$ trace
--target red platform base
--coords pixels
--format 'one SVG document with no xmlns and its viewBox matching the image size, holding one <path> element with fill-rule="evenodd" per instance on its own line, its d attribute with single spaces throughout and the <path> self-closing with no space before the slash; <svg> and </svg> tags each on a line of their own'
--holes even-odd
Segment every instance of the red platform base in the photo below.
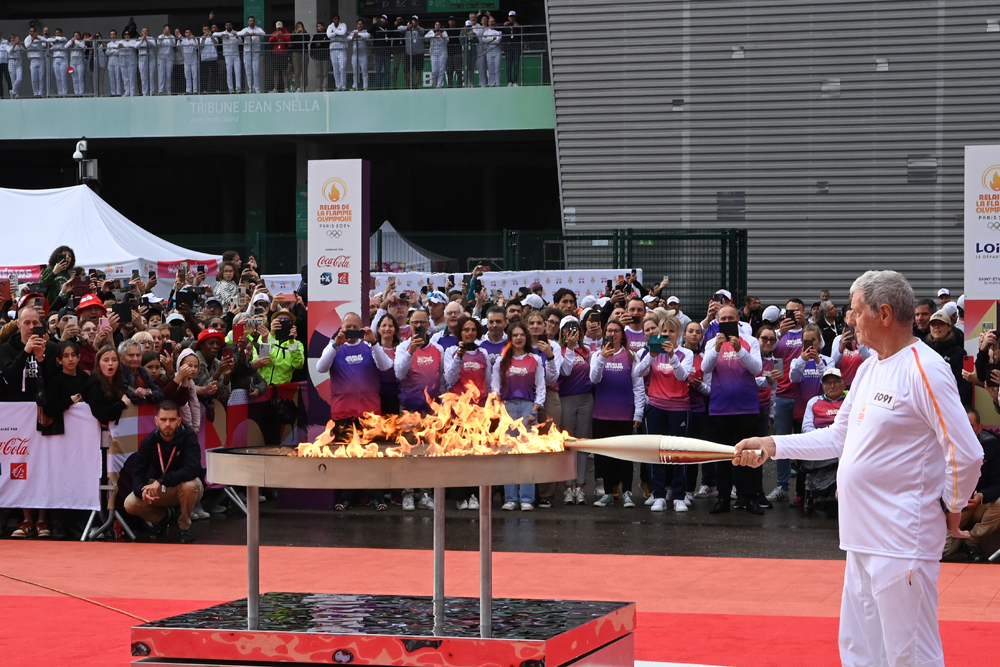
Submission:
<svg viewBox="0 0 1000 667">
<path fill-rule="evenodd" d="M 286 593 L 268 593 L 261 596 L 259 630 L 247 631 L 245 599 L 133 627 L 131 636 L 134 665 L 248 665 L 259 666 L 282 662 L 305 664 L 349 664 L 390 667 L 558 667 L 571 664 L 581 667 L 633 667 L 634 660 L 635 603 L 598 602 L 555 600 L 494 599 L 493 604 L 493 636 L 487 640 L 480 637 L 478 598 L 446 598 L 444 619 L 436 633 L 431 597 Z"/>
</svg>

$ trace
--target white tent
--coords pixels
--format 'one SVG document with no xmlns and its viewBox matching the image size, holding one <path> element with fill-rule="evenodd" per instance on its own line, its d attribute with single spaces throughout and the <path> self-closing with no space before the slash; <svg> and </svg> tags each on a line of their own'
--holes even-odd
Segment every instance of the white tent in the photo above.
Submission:
<svg viewBox="0 0 1000 667">
<path fill-rule="evenodd" d="M 370 265 L 378 271 L 399 272 L 435 272 L 454 271 L 457 267 L 457 259 L 437 254 L 416 245 L 407 240 L 386 220 L 377 232 L 373 234 L 370 243 Z M 381 233 L 381 248 L 382 266 L 378 268 L 378 237 Z"/>
<path fill-rule="evenodd" d="M 38 190 L 0 189 L 0 228 L 2 232 L 0 247 L 0 277 L 15 270 L 26 278 L 29 267 L 45 266 L 55 248 L 62 245 L 70 246 L 75 252 L 78 266 L 102 270 L 109 278 L 130 277 L 133 270 L 139 270 L 143 278 L 155 270 L 162 283 L 168 277 L 172 283 L 177 263 L 187 261 L 192 272 L 196 264 L 205 264 L 208 275 L 214 275 L 217 269 L 218 256 L 192 251 L 170 243 L 144 230 L 111 207 L 84 184 L 73 187 Z"/>
</svg>

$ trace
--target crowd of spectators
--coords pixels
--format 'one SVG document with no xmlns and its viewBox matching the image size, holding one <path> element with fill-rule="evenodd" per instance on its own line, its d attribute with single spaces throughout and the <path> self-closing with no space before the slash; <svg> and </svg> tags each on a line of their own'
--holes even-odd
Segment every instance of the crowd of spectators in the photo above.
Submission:
<svg viewBox="0 0 1000 667">
<path fill-rule="evenodd" d="M 0 37 L 0 95 L 23 96 L 109 95 L 120 96 L 211 93 L 332 91 L 405 88 L 436 87 L 465 87 L 480 86 L 518 85 L 522 82 L 521 62 L 526 41 L 544 38 L 544 32 L 523 26 L 514 10 L 503 20 L 481 10 L 462 20 L 455 18 L 422 23 L 417 15 L 363 19 L 349 27 L 335 15 L 329 25 L 318 23 L 307 28 L 301 21 L 289 26 L 279 19 L 268 32 L 250 15 L 243 27 L 232 21 L 219 22 L 212 12 L 204 24 L 184 29 L 165 25 L 160 28 L 138 27 L 132 19 L 120 32 L 111 29 L 107 38 L 98 32 L 65 32 L 60 28 L 30 26 L 28 36 Z M 430 61 L 430 84 L 424 84 L 425 59 Z M 506 58 L 506 78 L 501 75 L 501 63 Z M 314 64 L 310 88 L 310 63 Z"/>
<path fill-rule="evenodd" d="M 702 315 L 690 316 L 665 280 L 651 287 L 641 285 L 634 272 L 596 298 L 560 288 L 547 303 L 540 283 L 508 296 L 487 293 L 479 266 L 463 283 L 401 291 L 391 276 L 383 293 L 370 294 L 370 313 L 349 313 L 317 362 L 317 371 L 330 374 L 331 414 L 336 434 L 345 437 L 365 413 L 427 412 L 429 400 L 474 386 L 482 399 L 496 393 L 511 416 L 580 438 L 639 433 L 687 436 L 733 445 L 747 437 L 808 431 L 832 424 L 861 364 L 876 354 L 856 342 L 848 305 L 837 307 L 825 290 L 809 308 L 798 297 L 766 308 L 752 295 L 735 304 L 728 290 L 717 290 Z M 217 398 L 224 405 L 244 404 L 268 386 L 304 379 L 305 283 L 293 294 L 270 294 L 260 279 L 254 259 L 226 252 L 214 286 L 207 286 L 204 267 L 180 267 L 167 300 L 152 295 L 155 275 L 117 282 L 77 267 L 72 250 L 63 246 L 54 252 L 39 284 L 21 287 L 15 317 L 0 328 L 0 355 L 6 400 L 37 402 L 39 430 L 60 434 L 62 412 L 83 400 L 101 423 L 113 423 L 130 403 L 160 404 L 158 431 L 140 446 L 126 510 L 149 521 L 158 536 L 174 518 L 167 506 L 177 506 L 182 539 L 191 542 L 190 521 L 210 516 L 200 501 L 205 492 L 195 433 Z M 688 512 L 703 498 L 710 515 L 741 509 L 758 516 L 779 502 L 835 517 L 837 460 L 777 462 L 777 487 L 765 494 L 761 470 L 721 464 L 639 466 L 639 485 L 634 485 L 634 465 L 607 457 L 579 455 L 576 476 L 558 483 L 504 487 L 502 511 L 548 509 L 554 504 L 635 507 L 641 502 L 653 512 Z M 915 305 L 913 332 L 953 367 L 956 386 L 986 453 L 981 482 L 964 518 L 974 537 L 946 545 L 948 554 L 963 550 L 976 560 L 979 541 L 1000 526 L 1000 441 L 985 429 L 971 402 L 973 384 L 985 385 L 997 405 L 1000 382 L 1000 342 L 991 326 L 980 338 L 977 358 L 964 354 L 964 297 L 952 302 L 947 288 Z M 360 500 L 383 512 L 395 500 L 405 511 L 434 508 L 426 490 L 372 490 L 362 493 L 338 491 L 335 508 L 343 512 Z M 16 537 L 52 535 L 46 511 L 25 509 Z M 459 510 L 479 508 L 475 488 L 448 490 Z M 191 445 L 177 457 L 152 455 L 169 441 Z M 586 497 L 592 468 L 593 497 Z"/>
</svg>

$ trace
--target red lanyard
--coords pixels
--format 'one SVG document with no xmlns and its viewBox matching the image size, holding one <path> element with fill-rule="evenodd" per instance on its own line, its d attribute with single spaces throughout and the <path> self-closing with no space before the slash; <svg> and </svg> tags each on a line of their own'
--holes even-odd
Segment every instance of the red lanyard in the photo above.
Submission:
<svg viewBox="0 0 1000 667">
<path fill-rule="evenodd" d="M 159 443 L 157 443 L 158 454 L 161 465 L 161 472 L 165 475 L 170 464 L 175 454 L 176 454 L 177 448 L 175 447 L 172 451 L 167 461 L 166 465 L 163 464 L 162 451 Z"/>
</svg>

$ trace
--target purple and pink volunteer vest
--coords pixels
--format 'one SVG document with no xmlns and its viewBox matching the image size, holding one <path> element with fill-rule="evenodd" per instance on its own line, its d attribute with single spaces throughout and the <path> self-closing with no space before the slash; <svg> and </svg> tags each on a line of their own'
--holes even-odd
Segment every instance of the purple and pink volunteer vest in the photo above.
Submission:
<svg viewBox="0 0 1000 667">
<path fill-rule="evenodd" d="M 647 389 L 648 400 L 650 405 L 659 409 L 669 411 L 689 411 L 691 407 L 691 401 L 689 387 L 687 380 L 678 380 L 666 354 L 659 354 L 652 361 L 649 377 L 649 385 Z M 682 361 L 690 351 L 677 349 L 674 353 Z"/>
<path fill-rule="evenodd" d="M 379 370 L 375 364 L 371 346 L 364 342 L 353 345 L 342 345 L 338 350 L 330 370 L 331 419 L 347 419 L 360 417 L 366 412 L 381 413 L 380 387 L 381 379 Z"/>
<path fill-rule="evenodd" d="M 601 381 L 596 385 L 593 418 L 612 421 L 632 421 L 635 413 L 632 383 L 632 374 L 633 358 L 628 354 L 627 349 L 623 348 L 606 360 Z"/>
<path fill-rule="evenodd" d="M 709 411 L 710 415 L 728 415 L 759 414 L 758 390 L 755 377 L 739 360 L 738 353 L 728 341 L 722 344 L 712 375 Z M 746 350 L 750 349 L 749 343 L 741 337 L 741 347 Z"/>
<path fill-rule="evenodd" d="M 591 351 L 585 347 L 579 347 L 573 350 L 575 356 L 572 368 L 568 375 L 561 376 L 559 383 L 559 396 L 570 396 L 588 393 L 593 390 L 593 385 L 590 381 L 589 374 Z"/>
<path fill-rule="evenodd" d="M 536 370 L 541 362 L 536 354 L 528 354 L 520 358 L 513 358 L 505 374 L 505 382 L 501 382 L 501 399 L 505 401 L 518 399 L 528 401 L 533 403 L 535 399 L 535 376 Z"/>
<path fill-rule="evenodd" d="M 419 349 L 413 354 L 410 369 L 400 383 L 400 407 L 412 411 L 418 411 L 430 409 L 423 393 L 427 392 L 432 400 L 437 398 L 440 394 L 440 387 L 442 356 L 441 350 L 433 345 L 428 345 L 424 348 Z"/>
<path fill-rule="evenodd" d="M 489 389 L 486 384 L 486 367 L 490 363 L 488 354 L 481 348 L 474 351 L 466 351 L 460 361 L 461 367 L 458 378 L 451 389 L 451 393 L 460 394 L 466 391 L 468 384 L 472 384 L 481 392 L 477 403 L 481 406 L 485 405 Z"/>
<path fill-rule="evenodd" d="M 842 406 L 846 394 L 840 400 L 832 401 L 822 397 L 814 403 L 812 407 L 814 429 L 818 429 L 827 427 L 833 424 Z"/>
</svg>

